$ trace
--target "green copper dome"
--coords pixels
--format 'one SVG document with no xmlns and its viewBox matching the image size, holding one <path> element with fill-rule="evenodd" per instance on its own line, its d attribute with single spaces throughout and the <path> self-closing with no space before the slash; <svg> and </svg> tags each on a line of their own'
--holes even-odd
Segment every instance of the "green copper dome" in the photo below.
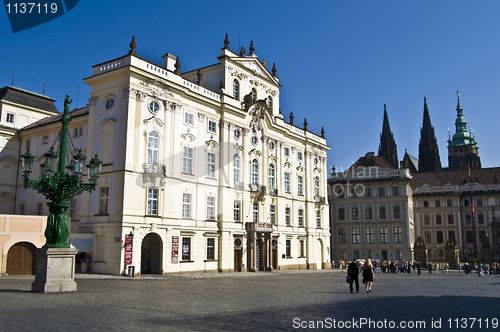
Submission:
<svg viewBox="0 0 500 332">
<path fill-rule="evenodd" d="M 463 115 L 463 109 L 460 102 L 459 97 L 456 110 L 457 112 L 457 117 L 455 123 L 456 130 L 454 135 L 448 139 L 448 147 L 454 147 L 470 145 L 476 145 L 477 143 L 474 136 L 469 132 L 467 130 L 467 123 Z"/>
</svg>

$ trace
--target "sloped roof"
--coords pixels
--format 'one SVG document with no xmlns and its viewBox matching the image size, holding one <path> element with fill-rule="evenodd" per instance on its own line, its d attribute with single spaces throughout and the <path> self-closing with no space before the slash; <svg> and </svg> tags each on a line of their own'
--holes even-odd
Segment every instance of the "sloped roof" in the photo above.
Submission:
<svg viewBox="0 0 500 332">
<path fill-rule="evenodd" d="M 469 182 L 468 170 L 455 170 L 453 171 L 430 172 L 424 173 L 418 173 L 412 174 L 413 176 L 412 182 L 414 183 L 415 187 L 421 187 L 425 185 L 432 186 L 442 186 L 447 184 L 456 186 Z M 473 183 L 486 184 L 497 184 L 500 180 L 500 167 L 495 168 L 486 168 L 471 170 L 471 178 Z"/>
<path fill-rule="evenodd" d="M 397 169 L 388 162 L 385 158 L 381 156 L 377 156 L 371 157 L 363 156 L 365 157 L 361 157 L 352 165 L 349 168 L 350 171 L 362 166 L 364 167 L 375 166 L 379 166 L 377 167 L 384 169 L 384 168 Z"/>
<path fill-rule="evenodd" d="M 22 128 L 21 131 L 23 131 L 34 128 L 46 125 L 60 121 L 63 114 L 64 113 L 57 113 L 59 114 L 53 116 L 44 118 L 27 126 Z M 84 108 L 75 109 L 69 113 L 70 117 L 71 118 L 75 118 L 81 116 L 83 116 L 89 114 L 89 108 L 87 107 L 82 107 Z"/>
<path fill-rule="evenodd" d="M 51 112 L 56 113 L 58 112 L 54 104 L 55 100 L 51 98 L 41 94 L 31 91 L 14 86 L 7 86 L 0 89 L 0 99 L 9 101 L 14 103 L 47 111 Z"/>
</svg>

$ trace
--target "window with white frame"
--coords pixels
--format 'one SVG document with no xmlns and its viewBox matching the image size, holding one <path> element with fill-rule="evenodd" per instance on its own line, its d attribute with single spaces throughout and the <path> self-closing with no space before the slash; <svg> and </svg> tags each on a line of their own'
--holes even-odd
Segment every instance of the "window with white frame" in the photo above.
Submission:
<svg viewBox="0 0 500 332">
<path fill-rule="evenodd" d="M 297 158 L 298 160 L 302 160 L 303 159 L 303 155 L 302 152 L 298 151 L 300 152 L 297 152 Z"/>
<path fill-rule="evenodd" d="M 183 237 L 182 240 L 182 260 L 185 261 L 191 261 L 191 237 Z"/>
<path fill-rule="evenodd" d="M 275 184 L 275 169 L 274 164 L 270 164 L 269 167 L 269 190 L 274 190 Z"/>
<path fill-rule="evenodd" d="M 269 111 L 272 112 L 273 103 L 272 101 L 272 97 L 270 96 L 268 96 L 267 101 L 267 106 L 269 107 Z"/>
<path fill-rule="evenodd" d="M 394 243 L 401 243 L 403 242 L 402 231 L 402 227 L 394 227 Z"/>
<path fill-rule="evenodd" d="M 287 258 L 291 258 L 291 240 L 287 239 L 286 242 L 286 248 L 285 257 Z"/>
<path fill-rule="evenodd" d="M 338 230 L 339 240 L 339 244 L 346 244 L 346 228 L 339 228 Z"/>
<path fill-rule="evenodd" d="M 298 212 L 298 226 L 300 227 L 304 227 L 304 218 L 302 217 L 304 217 L 303 213 L 304 215 L 304 211 L 303 209 L 299 209 Z"/>
<path fill-rule="evenodd" d="M 234 79 L 233 84 L 233 98 L 238 99 L 239 99 L 239 84 L 238 80 Z"/>
<path fill-rule="evenodd" d="M 275 224 L 275 210 L 276 206 L 274 205 L 270 205 L 270 223 Z"/>
<path fill-rule="evenodd" d="M 99 214 L 108 214 L 109 212 L 109 187 L 101 187 L 100 190 L 100 207 Z"/>
<path fill-rule="evenodd" d="M 42 144 L 48 144 L 49 142 L 49 135 L 43 135 L 42 140 Z"/>
<path fill-rule="evenodd" d="M 360 242 L 360 233 L 359 228 L 355 227 L 357 228 L 352 228 L 352 243 L 355 244 L 359 244 Z"/>
<path fill-rule="evenodd" d="M 316 214 L 317 228 L 321 228 L 321 213 L 318 209 L 316 212 Z"/>
<path fill-rule="evenodd" d="M 320 195 L 320 181 L 318 176 L 315 177 L 315 183 L 314 181 L 315 187 L 315 197 L 319 197 Z"/>
<path fill-rule="evenodd" d="M 399 206 L 394 206 L 393 209 L 394 218 L 401 218 L 401 207 Z"/>
<path fill-rule="evenodd" d="M 400 250 L 396 250 L 395 253 L 396 260 L 401 260 L 402 258 L 402 251 Z"/>
<path fill-rule="evenodd" d="M 258 163 L 256 159 L 255 158 L 252 162 L 252 170 L 251 177 L 252 185 L 257 185 L 258 183 Z"/>
<path fill-rule="evenodd" d="M 284 147 L 284 154 L 285 156 L 289 156 L 290 155 L 289 150 L 289 148 L 288 147 Z"/>
<path fill-rule="evenodd" d="M 305 257 L 305 241 L 303 240 L 299 240 L 299 247 L 300 253 L 300 257 Z"/>
<path fill-rule="evenodd" d="M 215 258 L 215 238 L 209 238 L 211 237 L 207 238 L 207 255 L 206 259 L 209 260 L 214 260 Z"/>
<path fill-rule="evenodd" d="M 252 88 L 251 93 L 251 97 L 253 102 L 256 102 L 257 98 L 257 93 L 255 88 Z"/>
<path fill-rule="evenodd" d="M 208 131 L 214 133 L 216 133 L 216 122 L 214 121 L 209 120 L 208 123 Z"/>
<path fill-rule="evenodd" d="M 366 230 L 366 243 L 374 243 L 374 231 L 373 227 L 367 227 Z"/>
<path fill-rule="evenodd" d="M 241 200 L 234 200 L 234 221 L 237 222 L 241 222 Z"/>
<path fill-rule="evenodd" d="M 290 207 L 285 207 L 285 224 L 286 226 L 290 226 L 290 211 L 291 211 Z"/>
<path fill-rule="evenodd" d="M 211 178 L 215 178 L 215 154 L 211 153 L 207 153 L 207 177 Z"/>
<path fill-rule="evenodd" d="M 184 123 L 188 125 L 193 125 L 193 114 L 189 113 L 190 112 L 185 112 L 184 115 Z"/>
<path fill-rule="evenodd" d="M 7 113 L 6 116 L 6 122 L 9 123 L 14 124 L 15 114 L 13 113 Z"/>
<path fill-rule="evenodd" d="M 159 134 L 155 131 L 151 131 L 148 136 L 148 142 L 147 159 L 147 163 L 150 164 L 158 164 L 159 138 Z"/>
<path fill-rule="evenodd" d="M 183 199 L 182 218 L 191 218 L 191 201 L 192 195 L 189 193 L 183 193 Z"/>
<path fill-rule="evenodd" d="M 388 243 L 388 228 L 386 227 L 381 227 L 380 230 L 380 243 Z"/>
<path fill-rule="evenodd" d="M 193 148 L 187 147 L 183 147 L 183 165 L 182 172 L 188 174 L 192 174 L 192 164 Z"/>
<path fill-rule="evenodd" d="M 147 209 L 147 214 L 150 215 L 157 215 L 158 213 L 158 189 L 156 188 L 148 188 L 148 192 Z"/>
<path fill-rule="evenodd" d="M 211 196 L 207 197 L 207 220 L 215 220 L 215 197 Z"/>
<path fill-rule="evenodd" d="M 284 189 L 286 193 L 290 193 L 290 174 L 289 172 L 285 172 L 284 175 Z"/>
<path fill-rule="evenodd" d="M 258 222 L 259 219 L 258 218 L 259 208 L 258 203 L 253 203 L 253 222 Z"/>
<path fill-rule="evenodd" d="M 297 186 L 298 184 L 298 195 L 303 195 L 303 176 L 301 176 L 299 175 L 297 179 L 298 179 Z"/>
<path fill-rule="evenodd" d="M 240 178 L 240 156 L 237 154 L 235 154 L 233 158 L 233 175 L 235 186 L 238 186 L 239 188 Z"/>
<path fill-rule="evenodd" d="M 76 220 L 76 199 L 73 199 L 70 204 L 71 204 L 70 208 L 68 209 L 69 211 L 69 216 L 72 220 Z"/>
</svg>

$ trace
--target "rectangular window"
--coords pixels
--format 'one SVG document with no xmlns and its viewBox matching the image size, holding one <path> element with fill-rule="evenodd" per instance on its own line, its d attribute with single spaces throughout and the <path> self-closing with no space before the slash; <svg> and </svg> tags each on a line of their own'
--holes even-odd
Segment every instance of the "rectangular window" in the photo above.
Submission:
<svg viewBox="0 0 500 332">
<path fill-rule="evenodd" d="M 343 208 L 339 208 L 338 211 L 338 219 L 341 220 L 345 220 L 345 209 Z"/>
<path fill-rule="evenodd" d="M 191 238 L 189 237 L 183 237 L 182 240 L 182 260 L 185 261 L 191 261 Z"/>
<path fill-rule="evenodd" d="M 237 222 L 241 222 L 241 217 L 240 213 L 241 209 L 241 200 L 235 200 L 234 203 L 234 221 Z"/>
<path fill-rule="evenodd" d="M 69 209 L 69 216 L 72 220 L 76 220 L 76 199 L 75 199 L 71 201 L 71 207 Z"/>
<path fill-rule="evenodd" d="M 452 214 L 449 214 L 447 218 L 448 218 L 448 224 L 454 224 L 454 219 Z"/>
<path fill-rule="evenodd" d="M 74 133 L 73 137 L 75 138 L 78 137 L 78 128 L 74 128 Z"/>
<path fill-rule="evenodd" d="M 373 250 L 367 250 L 367 258 L 372 258 L 374 257 L 374 253 Z"/>
<path fill-rule="evenodd" d="M 43 203 L 37 203 L 37 215 L 43 215 Z"/>
<path fill-rule="evenodd" d="M 455 231 L 448 231 L 448 240 L 455 240 L 456 242 L 456 238 Z"/>
<path fill-rule="evenodd" d="M 372 197 L 372 189 L 370 188 L 366 188 L 366 197 Z"/>
<path fill-rule="evenodd" d="M 109 187 L 101 187 L 100 190 L 100 207 L 99 214 L 108 214 L 109 212 Z"/>
<path fill-rule="evenodd" d="M 395 196 L 399 196 L 400 194 L 399 189 L 401 188 L 397 187 L 392 187 L 392 195 Z"/>
<path fill-rule="evenodd" d="M 452 199 L 448 199 L 447 202 L 447 207 L 452 207 L 453 205 Z"/>
<path fill-rule="evenodd" d="M 285 172 L 284 175 L 284 189 L 286 193 L 290 193 L 290 174 L 289 172 Z"/>
<path fill-rule="evenodd" d="M 302 176 L 298 176 L 298 195 L 303 195 L 303 178 Z"/>
<path fill-rule="evenodd" d="M 157 215 L 158 213 L 158 189 L 154 188 L 148 188 L 148 193 L 147 210 L 147 214 L 150 215 Z"/>
<path fill-rule="evenodd" d="M 206 259 L 209 260 L 214 260 L 215 258 L 215 238 L 207 238 L 207 255 Z"/>
<path fill-rule="evenodd" d="M 290 258 L 291 256 L 291 240 L 287 239 L 286 242 L 286 258 Z"/>
<path fill-rule="evenodd" d="M 366 207 L 366 219 L 372 219 L 373 217 L 372 207 Z"/>
<path fill-rule="evenodd" d="M 471 224 L 471 215 L 467 215 L 469 214 L 465 215 L 465 223 L 469 225 Z"/>
<path fill-rule="evenodd" d="M 385 187 L 380 187 L 378 188 L 379 194 L 379 196 L 385 196 Z"/>
<path fill-rule="evenodd" d="M 374 243 L 374 231 L 373 227 L 367 227 L 366 230 L 366 243 Z"/>
<path fill-rule="evenodd" d="M 44 135 L 42 139 L 42 144 L 44 145 L 49 143 L 49 137 L 48 135 Z"/>
<path fill-rule="evenodd" d="M 477 199 L 477 206 L 483 206 L 483 199 Z"/>
<path fill-rule="evenodd" d="M 352 208 L 352 219 L 354 220 L 358 220 L 359 218 L 359 209 L 357 208 Z"/>
<path fill-rule="evenodd" d="M 478 224 L 484 224 L 484 214 L 478 214 Z"/>
<path fill-rule="evenodd" d="M 440 215 L 436 215 L 436 225 L 441 225 L 442 223 L 442 216 Z"/>
<path fill-rule="evenodd" d="M 401 218 L 401 215 L 400 206 L 394 206 L 393 208 L 394 218 Z"/>
<path fill-rule="evenodd" d="M 424 242 L 427 244 L 431 243 L 431 232 L 429 231 L 425 231 L 424 234 Z"/>
<path fill-rule="evenodd" d="M 182 172 L 188 174 L 192 174 L 192 163 L 193 149 L 188 147 L 183 147 L 183 165 Z"/>
<path fill-rule="evenodd" d="M 382 219 L 386 219 L 386 207 L 379 207 L 379 218 Z"/>
<path fill-rule="evenodd" d="M 31 146 L 31 139 L 27 139 L 29 140 L 26 140 L 26 149 L 29 149 Z"/>
<path fill-rule="evenodd" d="M 300 257 L 305 257 L 305 241 L 303 240 L 298 241 L 300 242 Z"/>
<path fill-rule="evenodd" d="M 192 195 L 188 193 L 183 193 L 183 203 L 182 214 L 182 218 L 191 218 L 191 199 Z"/>
<path fill-rule="evenodd" d="M 430 216 L 428 215 L 424 215 L 424 225 L 428 226 L 429 224 L 430 226 Z"/>
<path fill-rule="evenodd" d="M 79 127 L 79 131 L 78 136 L 81 137 L 83 133 L 83 127 Z"/>
<path fill-rule="evenodd" d="M 467 230 L 466 233 L 466 243 L 473 243 L 473 232 L 471 230 Z"/>
<path fill-rule="evenodd" d="M 302 152 L 297 152 L 297 158 L 298 160 L 302 160 L 303 158 Z"/>
<path fill-rule="evenodd" d="M 427 201 L 423 201 L 423 207 L 429 207 L 429 202 Z"/>
<path fill-rule="evenodd" d="M 317 228 L 321 228 L 321 213 L 318 209 L 316 212 Z"/>
<path fill-rule="evenodd" d="M 346 244 L 346 228 L 340 228 L 338 229 L 339 239 L 339 244 Z"/>
<path fill-rule="evenodd" d="M 381 227 L 380 230 L 380 243 L 388 243 L 388 228 L 386 227 Z"/>
<path fill-rule="evenodd" d="M 345 260 L 345 250 L 341 250 L 340 253 L 340 258 L 341 260 Z"/>
<path fill-rule="evenodd" d="M 270 205 L 270 222 L 273 224 L 275 224 L 275 207 L 277 206 L 273 205 Z"/>
<path fill-rule="evenodd" d="M 215 154 L 211 153 L 208 153 L 207 156 L 207 177 L 211 178 L 215 178 Z"/>
<path fill-rule="evenodd" d="M 285 207 L 285 224 L 286 226 L 290 226 L 290 207 Z"/>
<path fill-rule="evenodd" d="M 299 209 L 298 212 L 298 225 L 299 227 L 303 227 L 304 226 L 303 219 L 303 211 L 304 211 L 303 209 Z"/>
<path fill-rule="evenodd" d="M 284 154 L 285 156 L 289 156 L 290 155 L 289 152 L 289 148 L 288 147 L 284 147 Z"/>
<path fill-rule="evenodd" d="M 6 116 L 6 122 L 9 123 L 14 124 L 14 122 L 15 114 L 13 113 L 7 113 Z"/>
<path fill-rule="evenodd" d="M 207 197 L 207 220 L 215 220 L 215 197 L 211 196 Z"/>
<path fill-rule="evenodd" d="M 469 206 L 469 199 L 464 199 L 463 202 L 464 206 Z"/>
<path fill-rule="evenodd" d="M 443 243 L 444 240 L 443 235 L 443 231 L 436 231 L 436 242 L 439 243 Z"/>
<path fill-rule="evenodd" d="M 441 205 L 441 201 L 439 200 L 435 200 L 435 207 L 440 207 Z"/>
<path fill-rule="evenodd" d="M 253 203 L 253 222 L 258 222 L 258 216 L 259 208 L 258 203 Z"/>
<path fill-rule="evenodd" d="M 216 122 L 212 121 L 209 121 L 208 124 L 208 131 L 214 133 L 216 133 Z"/>
<path fill-rule="evenodd" d="M 357 244 L 360 243 L 360 235 L 359 228 L 353 228 L 352 231 L 352 242 L 353 244 Z"/>
<path fill-rule="evenodd" d="M 189 125 L 193 125 L 193 115 L 191 113 L 187 113 L 186 111 L 184 118 L 184 123 Z"/>
<path fill-rule="evenodd" d="M 359 259 L 359 250 L 353 250 L 353 257 L 355 260 Z"/>
<path fill-rule="evenodd" d="M 394 227 L 394 243 L 403 243 L 402 232 L 402 227 Z"/>
<path fill-rule="evenodd" d="M 384 260 L 388 260 L 388 251 L 386 250 L 382 250 L 381 253 L 381 259 Z"/>
<path fill-rule="evenodd" d="M 395 253 L 396 260 L 401 260 L 402 258 L 402 251 L 400 250 L 396 250 Z"/>
</svg>

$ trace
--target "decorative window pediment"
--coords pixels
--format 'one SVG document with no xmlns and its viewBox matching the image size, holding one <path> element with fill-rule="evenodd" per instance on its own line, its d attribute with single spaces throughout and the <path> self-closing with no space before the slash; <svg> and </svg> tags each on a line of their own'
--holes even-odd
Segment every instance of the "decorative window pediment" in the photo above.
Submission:
<svg viewBox="0 0 500 332">
<path fill-rule="evenodd" d="M 192 144 L 196 141 L 196 137 L 188 131 L 190 130 L 188 129 L 187 133 L 183 134 L 181 134 L 182 139 L 184 143 L 184 144 L 189 145 L 194 145 Z"/>
</svg>

